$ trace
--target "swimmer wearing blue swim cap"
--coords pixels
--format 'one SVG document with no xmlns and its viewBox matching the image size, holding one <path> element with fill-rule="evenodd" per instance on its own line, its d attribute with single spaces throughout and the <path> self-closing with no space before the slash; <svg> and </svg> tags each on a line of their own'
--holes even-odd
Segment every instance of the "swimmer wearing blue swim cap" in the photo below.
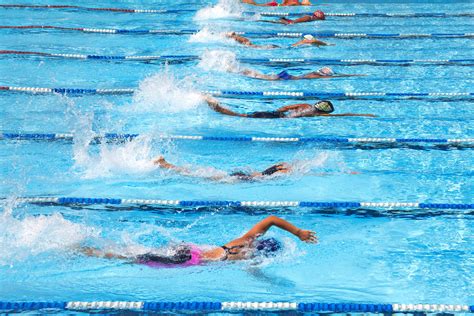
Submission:
<svg viewBox="0 0 474 316">
<path fill-rule="evenodd" d="M 270 228 L 274 226 L 290 233 L 294 235 L 304 242 L 309 243 L 317 243 L 318 239 L 314 231 L 301 229 L 287 221 L 276 216 L 269 216 L 255 225 L 247 232 L 243 235 L 221 246 L 209 247 L 203 247 L 188 243 L 184 243 L 164 248 L 150 249 L 146 252 L 135 255 L 126 254 L 122 254 L 90 247 L 82 247 L 77 249 L 78 252 L 91 257 L 97 257 L 111 259 L 120 259 L 131 263 L 143 265 L 153 268 L 173 268 L 194 266 L 214 262 L 246 260 L 262 257 L 276 257 L 283 247 L 282 243 L 274 238 L 264 238 L 263 236 Z"/>
<path fill-rule="evenodd" d="M 261 73 L 253 69 L 244 69 L 239 73 L 250 78 L 256 79 L 273 81 L 282 80 L 292 80 L 315 79 L 327 79 L 347 77 L 352 77 L 367 76 L 364 74 L 352 74 L 338 73 L 334 72 L 332 68 L 328 67 L 323 67 L 317 70 L 307 73 L 300 75 L 291 75 L 288 71 L 284 70 L 277 74 L 271 74 L 269 75 Z"/>
</svg>

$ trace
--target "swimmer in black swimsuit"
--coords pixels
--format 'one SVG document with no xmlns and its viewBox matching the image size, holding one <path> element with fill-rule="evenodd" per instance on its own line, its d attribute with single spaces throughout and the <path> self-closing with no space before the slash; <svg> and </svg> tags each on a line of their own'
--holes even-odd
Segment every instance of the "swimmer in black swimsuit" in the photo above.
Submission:
<svg viewBox="0 0 474 316">
<path fill-rule="evenodd" d="M 363 74 L 348 74 L 336 73 L 329 67 L 323 67 L 321 69 L 298 76 L 292 75 L 285 71 L 279 73 L 274 75 L 267 75 L 256 71 L 251 69 L 245 69 L 242 71 L 240 73 L 248 77 L 257 79 L 277 81 L 278 80 L 290 80 L 313 79 L 326 79 L 335 78 L 346 77 L 367 76 Z"/>
<path fill-rule="evenodd" d="M 280 174 L 285 174 L 291 172 L 292 168 L 290 164 L 283 162 L 274 165 L 268 168 L 261 172 L 245 172 L 239 171 L 228 174 L 216 175 L 212 175 L 206 178 L 218 181 L 219 180 L 223 180 L 230 177 L 230 179 L 234 180 L 245 181 L 253 181 L 266 178 L 273 175 Z M 193 173 L 190 169 L 174 165 L 168 162 L 161 155 L 153 160 L 154 164 L 162 168 L 175 171 L 181 174 L 189 176 L 193 175 Z"/>
<path fill-rule="evenodd" d="M 258 45 L 254 44 L 247 38 L 241 35 L 239 35 L 235 32 L 226 33 L 226 37 L 234 40 L 238 43 L 248 47 L 264 49 L 269 49 L 280 48 L 280 46 L 271 44 L 269 45 Z M 311 35 L 305 35 L 303 40 L 301 40 L 291 45 L 293 47 L 304 45 L 325 46 L 334 46 L 334 44 L 330 44 L 322 41 L 315 38 Z"/>
<path fill-rule="evenodd" d="M 347 117 L 351 116 L 372 117 L 377 117 L 372 114 L 357 114 L 351 113 L 331 114 L 334 110 L 333 104 L 329 101 L 319 101 L 313 105 L 304 103 L 302 104 L 294 104 L 282 107 L 274 111 L 262 111 L 245 114 L 234 112 L 220 105 L 219 101 L 209 96 L 206 96 L 206 101 L 211 109 L 215 111 L 226 115 L 251 118 L 264 118 L 268 119 L 283 118 L 289 118 L 312 117 L 318 116 L 325 117 Z"/>
<path fill-rule="evenodd" d="M 181 244 L 171 248 L 151 249 L 145 253 L 137 255 L 130 254 L 125 252 L 121 253 L 89 247 L 80 247 L 75 250 L 90 257 L 97 257 L 107 259 L 119 259 L 127 261 L 134 264 L 140 264 L 155 268 L 172 267 L 186 267 L 204 264 L 209 262 L 224 261 L 231 261 L 252 259 L 256 257 L 271 257 L 276 255 L 282 248 L 282 244 L 275 238 L 261 238 L 273 225 L 296 236 L 302 241 L 309 243 L 317 243 L 318 239 L 314 231 L 301 229 L 292 224 L 287 221 L 276 216 L 268 216 L 257 224 L 246 233 L 240 237 L 231 241 L 220 247 L 202 247 L 192 244 Z"/>
</svg>

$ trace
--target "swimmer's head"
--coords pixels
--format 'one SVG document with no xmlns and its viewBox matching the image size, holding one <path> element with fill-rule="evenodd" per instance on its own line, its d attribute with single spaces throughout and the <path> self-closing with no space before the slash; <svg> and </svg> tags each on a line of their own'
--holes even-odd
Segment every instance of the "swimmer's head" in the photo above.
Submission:
<svg viewBox="0 0 474 316">
<path fill-rule="evenodd" d="M 282 245 L 281 244 L 277 239 L 273 238 L 267 238 L 263 239 L 256 239 L 255 244 L 256 254 L 266 256 L 266 257 L 275 256 L 275 255 L 278 251 L 282 249 Z"/>
<path fill-rule="evenodd" d="M 335 110 L 334 109 L 332 102 L 325 100 L 324 100 L 316 103 L 315 102 L 314 108 L 318 113 L 322 113 L 327 114 L 331 113 Z"/>
<path fill-rule="evenodd" d="M 313 14 L 314 18 L 318 19 L 319 20 L 325 20 L 325 15 L 323 11 L 319 10 L 315 11 Z"/>
<path fill-rule="evenodd" d="M 324 67 L 320 69 L 319 68 L 318 73 L 320 73 L 322 75 L 329 76 L 333 76 L 335 74 L 333 70 L 329 67 Z"/>
<path fill-rule="evenodd" d="M 314 36 L 310 34 L 306 34 L 305 36 L 304 34 L 304 39 L 309 41 L 314 40 Z"/>
</svg>

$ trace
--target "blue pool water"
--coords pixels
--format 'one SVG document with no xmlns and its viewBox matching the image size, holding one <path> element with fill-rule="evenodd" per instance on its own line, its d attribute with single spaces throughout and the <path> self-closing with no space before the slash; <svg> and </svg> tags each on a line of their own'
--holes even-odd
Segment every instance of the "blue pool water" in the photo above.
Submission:
<svg viewBox="0 0 474 316">
<path fill-rule="evenodd" d="M 257 44 L 277 44 L 284 48 L 270 50 L 252 49 L 236 45 L 212 32 L 235 31 L 411 33 L 473 33 L 472 17 L 422 18 L 355 18 L 329 17 L 326 21 L 287 26 L 242 19 L 241 11 L 264 10 L 241 6 L 231 1 L 197 1 L 190 2 L 118 1 L 81 1 L 80 6 L 198 10 L 181 14 L 137 14 L 70 10 L 0 9 L 1 25 L 50 25 L 70 27 L 137 29 L 201 29 L 197 35 L 111 35 L 52 30 L 0 30 L 0 49 L 71 54 L 124 55 L 202 55 L 201 60 L 167 65 L 157 62 L 85 60 L 0 55 L 0 86 L 107 88 L 138 88 L 134 96 L 79 96 L 18 94 L 0 91 L 0 132 L 73 133 L 76 141 L 0 141 L 1 197 L 5 197 L 0 215 L 0 301 L 188 300 L 235 301 L 324 301 L 474 304 L 474 235 L 473 212 L 468 210 L 332 210 L 285 208 L 248 209 L 223 207 L 190 209 L 137 207 L 73 206 L 14 204 L 15 196 L 67 196 L 193 200 L 336 201 L 473 203 L 473 148 L 406 146 L 388 148 L 305 144 L 158 140 L 160 134 L 229 136 L 455 138 L 474 138 L 472 102 L 471 98 L 373 99 L 334 100 L 336 112 L 373 113 L 378 118 L 306 118 L 291 120 L 256 120 L 223 116 L 212 111 L 201 101 L 200 90 L 291 91 L 357 92 L 362 91 L 411 92 L 473 92 L 473 65 L 433 64 L 393 65 L 331 65 L 336 72 L 367 74 L 363 77 L 277 82 L 249 79 L 225 69 L 252 68 L 265 73 L 277 73 L 284 69 L 300 75 L 322 65 L 279 65 L 238 63 L 237 58 L 416 59 L 472 59 L 472 38 L 354 39 L 329 38 L 332 47 L 289 49 L 292 38 L 254 38 Z M 80 245 L 97 246 L 123 253 L 139 253 L 151 248 L 182 241 L 203 245 L 221 245 L 239 236 L 268 214 L 280 215 L 300 227 L 318 231 L 319 245 L 303 244 L 282 231 L 272 230 L 268 234 L 283 241 L 285 247 L 281 257 L 256 261 L 206 265 L 182 269 L 157 269 L 110 260 L 84 257 L 74 250 Z M 321 8 L 327 12 L 394 13 L 425 12 L 474 12 L 474 5 L 468 1 L 427 1 L 386 3 L 382 1 L 332 1 Z M 214 181 L 201 178 L 241 170 L 261 170 L 279 161 L 291 162 L 296 172 L 256 182 Z M 239 112 L 268 110 L 302 100 L 220 99 L 226 105 Z M 191 178 L 158 169 L 150 161 L 159 154 L 176 164 L 194 168 Z M 141 133 L 138 139 L 118 143 L 88 144 L 95 133 Z M 307 8 L 268 8 L 264 11 L 307 12 Z M 34 4 L 78 4 L 52 0 Z"/>
</svg>

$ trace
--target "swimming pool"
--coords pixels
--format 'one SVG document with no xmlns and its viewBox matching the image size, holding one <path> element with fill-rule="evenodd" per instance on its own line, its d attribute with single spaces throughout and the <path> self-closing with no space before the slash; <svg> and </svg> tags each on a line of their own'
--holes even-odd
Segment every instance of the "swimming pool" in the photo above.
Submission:
<svg viewBox="0 0 474 316">
<path fill-rule="evenodd" d="M 0 142 L 1 197 L 5 197 L 0 218 L 0 301 L 207 301 L 409 303 L 474 305 L 472 289 L 474 271 L 472 206 L 474 161 L 472 153 L 473 125 L 472 96 L 391 97 L 387 96 L 334 98 L 336 113 L 374 113 L 378 118 L 305 118 L 290 120 L 261 120 L 226 116 L 213 112 L 202 102 L 198 91 L 316 91 L 320 92 L 473 93 L 472 37 L 355 38 L 333 37 L 324 39 L 337 45 L 319 48 L 287 48 L 296 38 L 252 37 L 257 44 L 277 44 L 284 48 L 269 50 L 244 48 L 216 33 L 224 31 L 260 32 L 424 34 L 472 33 L 472 16 L 425 17 L 328 17 L 327 21 L 290 26 L 256 22 L 256 17 L 241 11 L 280 12 L 308 12 L 307 8 L 256 8 L 239 6 L 232 2 L 178 1 L 171 5 L 149 1 L 105 1 L 100 7 L 185 10 L 177 13 L 137 13 L 58 9 L 0 9 L 3 25 L 49 25 L 78 28 L 144 30 L 203 30 L 196 34 L 107 34 L 48 29 L 0 29 L 0 50 L 99 56 L 192 56 L 165 64 L 159 59 L 70 58 L 64 55 L 0 54 L 0 86 L 95 89 L 137 89 L 133 95 L 24 93 L 0 90 L 1 133 L 72 133 L 74 140 L 29 138 L 21 140 L 4 137 Z M 204 245 L 221 245 L 238 236 L 269 214 L 276 214 L 304 228 L 317 230 L 319 245 L 302 244 L 281 231 L 273 230 L 268 233 L 285 243 L 281 257 L 228 264 L 220 263 L 180 269 L 157 269 L 110 260 L 84 257 L 74 250 L 78 244 L 131 252 L 183 241 Z M 158 205 L 144 202 L 119 205 L 103 203 L 15 203 L 15 197 L 67 197 L 204 201 L 281 201 L 454 203 L 465 208 L 354 206 L 341 207 L 211 206 Z M 385 13 L 439 12 L 450 14 L 474 12 L 473 4 L 466 1 L 444 2 L 332 2 L 320 8 L 328 12 Z M 336 59 L 329 65 L 338 73 L 367 74 L 362 77 L 291 81 L 266 81 L 247 78 L 229 70 L 251 68 L 266 73 L 277 73 L 284 69 L 296 75 L 324 67 L 325 62 L 300 62 L 304 59 Z M 265 111 L 303 100 L 296 98 L 252 97 L 248 95 L 218 99 L 226 106 L 240 112 Z M 217 181 L 202 178 L 236 171 L 262 170 L 279 161 L 291 162 L 294 173 L 253 182 L 239 182 L 225 177 Z M 302 141 L 237 141 L 235 137 L 271 137 L 343 139 L 384 138 L 384 142 Z M 150 160 L 160 154 L 173 163 L 194 169 L 188 177 L 158 169 Z M 92 141 L 96 133 L 138 133 L 138 138 L 96 143 Z M 226 141 L 161 138 L 162 135 L 192 135 L 230 138 Z M 464 139 L 463 144 L 435 144 L 418 139 Z M 98 7 L 95 1 L 81 1 L 81 7 Z M 34 4 L 76 4 L 54 0 Z M 297 59 L 287 63 L 268 61 L 276 58 Z M 370 59 L 398 61 L 376 63 Z M 394 142 L 392 138 L 416 140 Z"/>
</svg>

